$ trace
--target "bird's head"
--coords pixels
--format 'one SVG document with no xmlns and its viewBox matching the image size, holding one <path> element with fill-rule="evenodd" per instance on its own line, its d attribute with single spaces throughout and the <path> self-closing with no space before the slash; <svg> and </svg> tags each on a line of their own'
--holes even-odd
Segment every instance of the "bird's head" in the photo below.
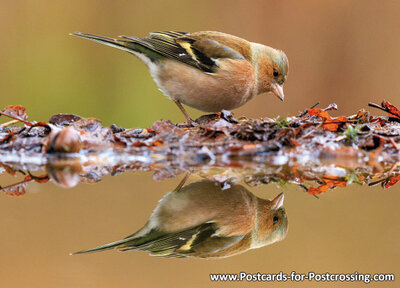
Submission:
<svg viewBox="0 0 400 288">
<path fill-rule="evenodd" d="M 284 207 L 283 208 L 284 194 L 282 193 L 277 196 L 271 201 L 267 200 L 259 201 L 258 206 L 257 212 L 256 229 L 253 230 L 251 248 L 256 248 L 268 245 L 282 240 L 286 237 L 288 230 L 288 222 L 286 213 Z"/>
<path fill-rule="evenodd" d="M 268 93 L 271 92 L 281 100 L 284 101 L 283 85 L 285 82 L 287 77 L 289 66 L 288 59 L 286 55 L 283 51 L 279 50 L 263 45 L 255 43 L 251 43 L 251 57 L 253 65 L 256 67 L 257 75 L 257 84 L 258 94 Z"/>
</svg>

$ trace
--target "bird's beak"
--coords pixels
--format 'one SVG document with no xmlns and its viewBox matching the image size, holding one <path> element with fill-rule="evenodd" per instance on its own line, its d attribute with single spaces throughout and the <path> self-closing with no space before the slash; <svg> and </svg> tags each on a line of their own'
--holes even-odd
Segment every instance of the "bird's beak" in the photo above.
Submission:
<svg viewBox="0 0 400 288">
<path fill-rule="evenodd" d="M 272 89 L 273 90 L 271 90 L 273 94 L 281 100 L 284 101 L 284 97 L 283 86 L 280 85 L 276 83 L 274 83 L 271 85 Z"/>
<path fill-rule="evenodd" d="M 270 207 L 274 210 L 276 210 L 282 207 L 283 205 L 284 200 L 284 196 L 283 192 L 281 193 L 272 200 L 272 207 Z"/>
</svg>

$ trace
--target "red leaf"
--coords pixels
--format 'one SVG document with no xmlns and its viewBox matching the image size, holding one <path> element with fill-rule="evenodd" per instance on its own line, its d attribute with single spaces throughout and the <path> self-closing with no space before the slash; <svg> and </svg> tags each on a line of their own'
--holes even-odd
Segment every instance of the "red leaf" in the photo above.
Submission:
<svg viewBox="0 0 400 288">
<path fill-rule="evenodd" d="M 390 116 L 394 116 L 400 119 L 400 110 L 399 110 L 393 105 L 389 102 L 387 101 L 383 101 L 381 105 L 388 111 L 389 115 Z"/>
<path fill-rule="evenodd" d="M 370 122 L 371 123 L 375 123 L 375 122 L 379 123 L 380 126 L 385 127 L 386 125 L 386 120 L 380 117 L 371 117 Z"/>
<path fill-rule="evenodd" d="M 347 118 L 343 116 L 340 116 L 336 118 L 332 118 L 329 114 L 329 113 L 320 109 L 308 109 L 308 112 L 310 116 L 317 116 L 323 119 L 324 119 L 324 121 L 322 127 L 327 130 L 334 132 L 336 132 L 338 129 L 340 125 L 347 123 Z"/>
<path fill-rule="evenodd" d="M 336 187 L 344 187 L 347 185 L 347 181 L 343 180 L 340 180 L 340 178 L 335 176 L 329 176 L 329 178 L 324 178 L 324 181 L 325 183 L 317 187 L 309 187 L 308 189 L 308 193 L 311 194 L 315 195 L 320 194 Z"/>
<path fill-rule="evenodd" d="M 40 184 L 45 183 L 49 181 L 49 176 L 46 174 L 42 174 L 44 175 L 36 176 L 32 177 L 35 182 L 40 183 Z"/>
<path fill-rule="evenodd" d="M 382 187 L 385 188 L 389 188 L 396 184 L 396 183 L 400 181 L 400 175 L 396 176 L 393 176 L 388 178 L 383 182 L 382 183 Z"/>
<path fill-rule="evenodd" d="M 312 109 L 308 109 L 308 114 L 311 116 L 317 116 L 325 120 L 330 120 L 332 119 L 329 114 L 329 113 L 320 109 L 315 109 L 316 108 Z"/>
</svg>

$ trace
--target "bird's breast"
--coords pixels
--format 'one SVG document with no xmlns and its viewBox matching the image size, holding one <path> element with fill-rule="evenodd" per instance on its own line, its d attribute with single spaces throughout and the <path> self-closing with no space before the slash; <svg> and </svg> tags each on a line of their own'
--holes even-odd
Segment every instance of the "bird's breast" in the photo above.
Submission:
<svg viewBox="0 0 400 288">
<path fill-rule="evenodd" d="M 198 69 L 185 64 L 170 60 L 164 60 L 160 62 L 156 70 L 151 71 L 153 77 L 163 93 L 172 99 L 177 100 L 186 105 L 207 112 L 218 112 L 224 109 L 230 110 L 242 106 L 256 94 L 256 77 L 254 67 L 250 62 L 243 60 L 222 59 L 218 61 L 219 66 L 214 73 L 206 73 Z"/>
</svg>

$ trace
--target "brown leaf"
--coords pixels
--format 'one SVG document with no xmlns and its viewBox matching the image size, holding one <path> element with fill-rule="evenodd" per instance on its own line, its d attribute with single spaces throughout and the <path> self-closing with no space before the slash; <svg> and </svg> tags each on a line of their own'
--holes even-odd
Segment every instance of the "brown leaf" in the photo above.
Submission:
<svg viewBox="0 0 400 288">
<path fill-rule="evenodd" d="M 99 120 L 95 118 L 82 118 L 75 123 L 76 127 L 78 127 L 86 132 L 87 132 L 91 133 L 96 131 L 97 129 L 102 127 L 101 124 L 101 120 Z"/>
<path fill-rule="evenodd" d="M 13 176 L 15 176 L 17 171 L 16 169 L 15 171 L 15 169 L 8 166 L 4 164 L 0 164 L 0 167 L 4 169 L 7 173 Z"/>
<path fill-rule="evenodd" d="M 28 114 L 27 116 L 25 107 L 19 105 L 9 105 L 11 106 L 7 106 L 4 110 L 3 108 L 2 114 L 9 117 L 14 119 L 26 121 L 28 118 Z"/>
<path fill-rule="evenodd" d="M 57 114 L 52 116 L 51 116 L 49 120 L 49 123 L 60 126 L 68 126 L 73 124 L 78 121 L 82 119 L 82 117 L 72 114 Z"/>
<path fill-rule="evenodd" d="M 25 188 L 26 190 L 27 183 L 18 183 L 18 184 L 7 186 L 9 187 L 5 187 L 1 189 L 0 190 L 1 190 L 7 194 L 11 196 L 21 196 L 25 194 L 26 193 Z"/>
<path fill-rule="evenodd" d="M 382 145 L 383 145 L 385 141 L 383 138 L 376 135 L 370 135 L 360 140 L 358 145 L 360 148 L 368 151 L 376 149 Z"/>
<path fill-rule="evenodd" d="M 164 142 L 164 141 L 160 139 L 157 139 L 151 143 L 151 146 L 162 146 Z"/>
</svg>

